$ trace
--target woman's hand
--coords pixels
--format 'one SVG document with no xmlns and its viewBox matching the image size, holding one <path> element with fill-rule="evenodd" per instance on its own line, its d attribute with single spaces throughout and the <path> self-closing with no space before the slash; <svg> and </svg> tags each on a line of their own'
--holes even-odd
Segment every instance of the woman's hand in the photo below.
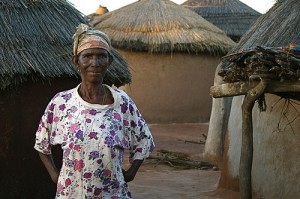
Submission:
<svg viewBox="0 0 300 199">
<path fill-rule="evenodd" d="M 137 172 L 143 161 L 144 160 L 134 160 L 131 166 L 127 171 L 123 169 L 122 168 L 122 172 L 124 177 L 125 182 L 128 182 L 133 181 L 134 178 Z"/>
<path fill-rule="evenodd" d="M 129 172 L 129 170 L 127 171 L 123 169 L 122 168 L 122 172 L 124 177 L 125 182 L 129 182 L 133 180 L 135 176 L 132 172 Z"/>
</svg>

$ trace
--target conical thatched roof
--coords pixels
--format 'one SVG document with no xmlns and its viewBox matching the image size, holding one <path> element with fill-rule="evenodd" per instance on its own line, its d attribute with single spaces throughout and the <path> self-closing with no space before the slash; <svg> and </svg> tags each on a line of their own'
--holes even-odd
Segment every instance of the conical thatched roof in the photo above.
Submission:
<svg viewBox="0 0 300 199">
<path fill-rule="evenodd" d="M 70 3 L 65 0 L 8 0 L 0 0 L 0 28 L 1 32 L 0 39 L 0 90 L 11 88 L 21 84 L 21 83 L 30 79 L 34 80 L 45 79 L 49 79 L 57 77 L 67 77 L 74 76 L 78 77 L 78 73 L 73 65 L 71 60 L 72 56 L 72 37 L 75 30 L 79 23 L 87 23 L 81 14 Z M 115 83 L 117 85 L 124 83 L 130 82 L 131 77 L 125 60 L 114 50 L 114 54 L 116 58 L 110 72 L 105 78 L 105 82 L 109 84 Z"/>
<path fill-rule="evenodd" d="M 261 14 L 245 4 L 238 0 L 188 0 L 181 5 L 194 11 L 210 22 L 212 23 L 224 31 L 229 36 L 235 40 L 237 40 L 245 33 Z"/>
<path fill-rule="evenodd" d="M 94 27 L 107 33 L 111 39 L 114 46 L 119 48 L 131 50 L 155 52 L 172 52 L 176 51 L 187 52 L 208 52 L 213 54 L 220 53 L 224 53 L 231 49 L 235 44 L 231 39 L 227 37 L 225 33 L 195 13 L 183 7 L 168 0 L 141 0 L 119 9 L 95 18 L 91 23 Z"/>
<path fill-rule="evenodd" d="M 240 43 L 232 51 L 243 49 L 252 48 L 258 46 L 279 47 L 283 46 L 287 46 L 291 43 L 295 43 L 300 44 L 300 0 L 278 0 L 276 4 L 265 14 L 258 18 L 258 19 L 253 25 L 250 29 L 241 39 Z"/>
</svg>

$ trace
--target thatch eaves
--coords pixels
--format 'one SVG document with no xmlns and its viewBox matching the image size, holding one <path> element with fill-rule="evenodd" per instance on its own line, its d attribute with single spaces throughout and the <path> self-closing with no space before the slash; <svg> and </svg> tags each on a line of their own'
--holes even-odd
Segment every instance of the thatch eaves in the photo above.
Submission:
<svg viewBox="0 0 300 199">
<path fill-rule="evenodd" d="M 238 40 L 251 26 L 261 14 L 255 10 L 238 0 L 189 0 L 181 4 L 181 5 L 194 11 L 204 18 L 218 27 L 224 31 L 229 36 L 234 39 Z"/>
<path fill-rule="evenodd" d="M 87 23 L 80 12 L 73 7 L 68 1 L 64 0 L 0 0 L 0 28 L 1 32 L 0 39 L 0 90 L 12 88 L 28 80 L 38 80 L 40 79 L 47 80 L 58 77 L 79 77 L 78 73 L 72 63 L 72 47 L 73 41 L 72 37 L 77 26 L 81 23 Z M 126 61 L 121 57 L 119 53 L 114 50 L 114 54 L 116 58 L 109 72 L 105 78 L 105 83 L 111 84 L 113 83 L 118 84 L 130 82 L 131 78 Z"/>
<path fill-rule="evenodd" d="M 225 33 L 195 13 L 179 5 L 168 0 L 141 0 L 114 11 L 105 14 L 96 18 L 90 22 L 94 27 L 107 33 L 111 39 L 114 46 L 118 48 L 130 50 L 156 52 L 189 52 L 193 53 L 208 52 L 212 54 L 221 54 L 225 53 L 232 48 L 235 44 L 231 39 L 227 37 Z"/>
</svg>

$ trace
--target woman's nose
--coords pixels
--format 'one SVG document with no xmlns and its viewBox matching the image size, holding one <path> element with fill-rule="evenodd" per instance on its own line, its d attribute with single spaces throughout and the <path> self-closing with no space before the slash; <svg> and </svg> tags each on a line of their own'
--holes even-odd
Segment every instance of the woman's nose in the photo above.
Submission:
<svg viewBox="0 0 300 199">
<path fill-rule="evenodd" d="M 99 58 L 97 57 L 93 57 L 92 61 L 92 65 L 96 67 L 99 67 L 101 62 Z"/>
</svg>

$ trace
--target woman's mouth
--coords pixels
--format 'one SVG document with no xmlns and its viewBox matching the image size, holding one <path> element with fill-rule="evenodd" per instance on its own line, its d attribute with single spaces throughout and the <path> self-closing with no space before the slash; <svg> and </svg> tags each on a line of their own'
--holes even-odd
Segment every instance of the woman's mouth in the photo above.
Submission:
<svg viewBox="0 0 300 199">
<path fill-rule="evenodd" d="M 93 74 L 98 75 L 102 74 L 102 72 L 96 71 L 88 71 L 89 74 Z"/>
</svg>

